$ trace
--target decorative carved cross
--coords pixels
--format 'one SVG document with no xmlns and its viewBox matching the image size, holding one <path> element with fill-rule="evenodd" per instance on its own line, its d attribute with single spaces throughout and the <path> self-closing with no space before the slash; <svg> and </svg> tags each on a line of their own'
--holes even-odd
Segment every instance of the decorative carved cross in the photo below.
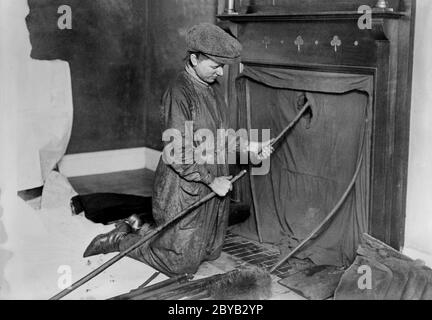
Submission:
<svg viewBox="0 0 432 320">
<path fill-rule="evenodd" d="M 333 38 L 332 42 L 331 40 L 331 45 L 335 48 L 335 52 L 337 52 L 337 48 L 339 45 L 340 47 L 342 43 L 340 39 L 336 34 Z"/>
<path fill-rule="evenodd" d="M 299 53 L 301 50 L 301 46 L 304 45 L 304 41 L 302 37 L 300 36 L 298 36 L 294 42 L 295 45 L 297 45 Z"/>
<path fill-rule="evenodd" d="M 267 49 L 269 44 L 271 43 L 271 39 L 269 37 L 265 36 L 262 42 L 265 44 L 266 49 Z"/>
</svg>

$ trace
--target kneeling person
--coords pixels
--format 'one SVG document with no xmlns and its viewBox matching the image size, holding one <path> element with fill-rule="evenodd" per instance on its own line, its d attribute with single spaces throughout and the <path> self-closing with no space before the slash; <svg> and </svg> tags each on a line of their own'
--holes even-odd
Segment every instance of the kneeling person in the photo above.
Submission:
<svg viewBox="0 0 432 320">
<path fill-rule="evenodd" d="M 229 197 L 225 197 L 232 187 L 230 180 L 228 163 L 222 164 L 199 163 L 193 159 L 186 159 L 184 149 L 180 161 L 166 161 L 169 155 L 164 152 L 156 170 L 152 201 L 153 217 L 157 225 L 161 225 L 174 218 L 177 214 L 213 191 L 218 195 L 163 231 L 149 242 L 132 252 L 129 256 L 145 263 L 170 276 L 187 273 L 195 273 L 202 262 L 216 259 L 220 256 L 228 225 L 229 205 Z M 237 62 L 240 57 L 241 46 L 239 42 L 217 26 L 209 24 L 202 24 L 191 28 L 187 35 L 188 57 L 184 70 L 178 75 L 173 84 L 164 94 L 161 109 L 163 130 L 176 129 L 185 137 L 185 123 L 189 121 L 193 122 L 193 133 L 200 129 L 210 130 L 217 138 L 217 129 L 229 129 L 228 109 L 225 103 L 222 90 L 217 78 L 223 75 L 223 65 Z M 113 231 L 95 239 L 86 251 L 85 256 L 103 253 L 126 250 L 142 238 L 144 229 L 134 234 L 128 224 L 123 223 Z M 263 154 L 271 153 L 268 143 Z"/>
</svg>

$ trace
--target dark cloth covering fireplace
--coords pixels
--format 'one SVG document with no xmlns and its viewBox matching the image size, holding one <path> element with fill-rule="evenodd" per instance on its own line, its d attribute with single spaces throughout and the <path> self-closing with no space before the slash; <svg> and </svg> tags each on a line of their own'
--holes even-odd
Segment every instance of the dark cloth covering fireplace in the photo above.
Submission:
<svg viewBox="0 0 432 320">
<path fill-rule="evenodd" d="M 372 104 L 373 78 L 366 75 L 318 72 L 266 67 L 245 67 L 237 82 L 239 93 L 239 107 L 245 114 L 249 114 L 249 125 L 254 129 L 271 129 L 271 136 L 275 137 L 289 122 L 293 120 L 307 99 L 311 104 L 311 111 L 306 114 L 288 136 L 272 157 L 270 174 L 261 176 L 251 176 L 250 181 L 256 191 L 251 194 L 256 207 L 258 222 L 264 242 L 279 245 L 282 251 L 293 249 L 319 225 L 340 199 L 353 177 L 360 160 L 360 155 L 364 154 L 361 169 L 354 187 L 337 214 L 313 240 L 301 251 L 300 258 L 308 258 L 318 265 L 348 266 L 353 261 L 361 236 L 368 228 L 368 214 L 370 155 L 370 118 Z M 234 228 L 233 232 L 252 239 L 258 240 L 256 220 L 252 214 L 246 222 Z M 245 123 L 239 123 L 239 127 L 245 127 Z"/>
</svg>

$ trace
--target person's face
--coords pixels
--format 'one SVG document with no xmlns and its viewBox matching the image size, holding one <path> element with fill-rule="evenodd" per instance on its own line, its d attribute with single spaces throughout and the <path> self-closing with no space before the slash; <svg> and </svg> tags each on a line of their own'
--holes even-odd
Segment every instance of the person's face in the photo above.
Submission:
<svg viewBox="0 0 432 320">
<path fill-rule="evenodd" d="M 206 82 L 210 84 L 214 82 L 218 77 L 223 76 L 223 67 L 225 66 L 201 55 L 199 59 L 195 54 L 191 54 L 191 59 L 192 65 L 195 71 L 199 78 Z"/>
</svg>

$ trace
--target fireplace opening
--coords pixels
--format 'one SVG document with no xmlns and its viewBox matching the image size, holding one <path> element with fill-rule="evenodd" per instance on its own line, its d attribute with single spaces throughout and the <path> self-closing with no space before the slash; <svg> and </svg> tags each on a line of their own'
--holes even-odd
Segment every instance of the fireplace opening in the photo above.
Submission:
<svg viewBox="0 0 432 320">
<path fill-rule="evenodd" d="M 258 240 L 278 246 L 282 252 L 290 251 L 306 238 L 334 210 L 336 205 L 342 201 L 334 216 L 296 257 L 303 259 L 308 258 L 318 265 L 348 266 L 352 263 L 362 234 L 369 231 L 371 130 L 369 118 L 372 113 L 373 76 L 366 75 L 318 72 L 278 68 L 246 66 L 237 81 L 239 96 L 239 127 L 251 129 L 270 129 L 272 138 L 277 136 L 289 122 L 293 120 L 307 101 L 312 105 L 272 156 L 270 174 L 263 176 L 252 176 L 243 184 L 241 192 L 251 199 L 253 213 L 247 221 L 233 228 L 232 233 L 254 240 Z M 346 190 L 355 178 L 352 189 Z M 346 192 L 346 197 L 341 199 Z"/>
</svg>

